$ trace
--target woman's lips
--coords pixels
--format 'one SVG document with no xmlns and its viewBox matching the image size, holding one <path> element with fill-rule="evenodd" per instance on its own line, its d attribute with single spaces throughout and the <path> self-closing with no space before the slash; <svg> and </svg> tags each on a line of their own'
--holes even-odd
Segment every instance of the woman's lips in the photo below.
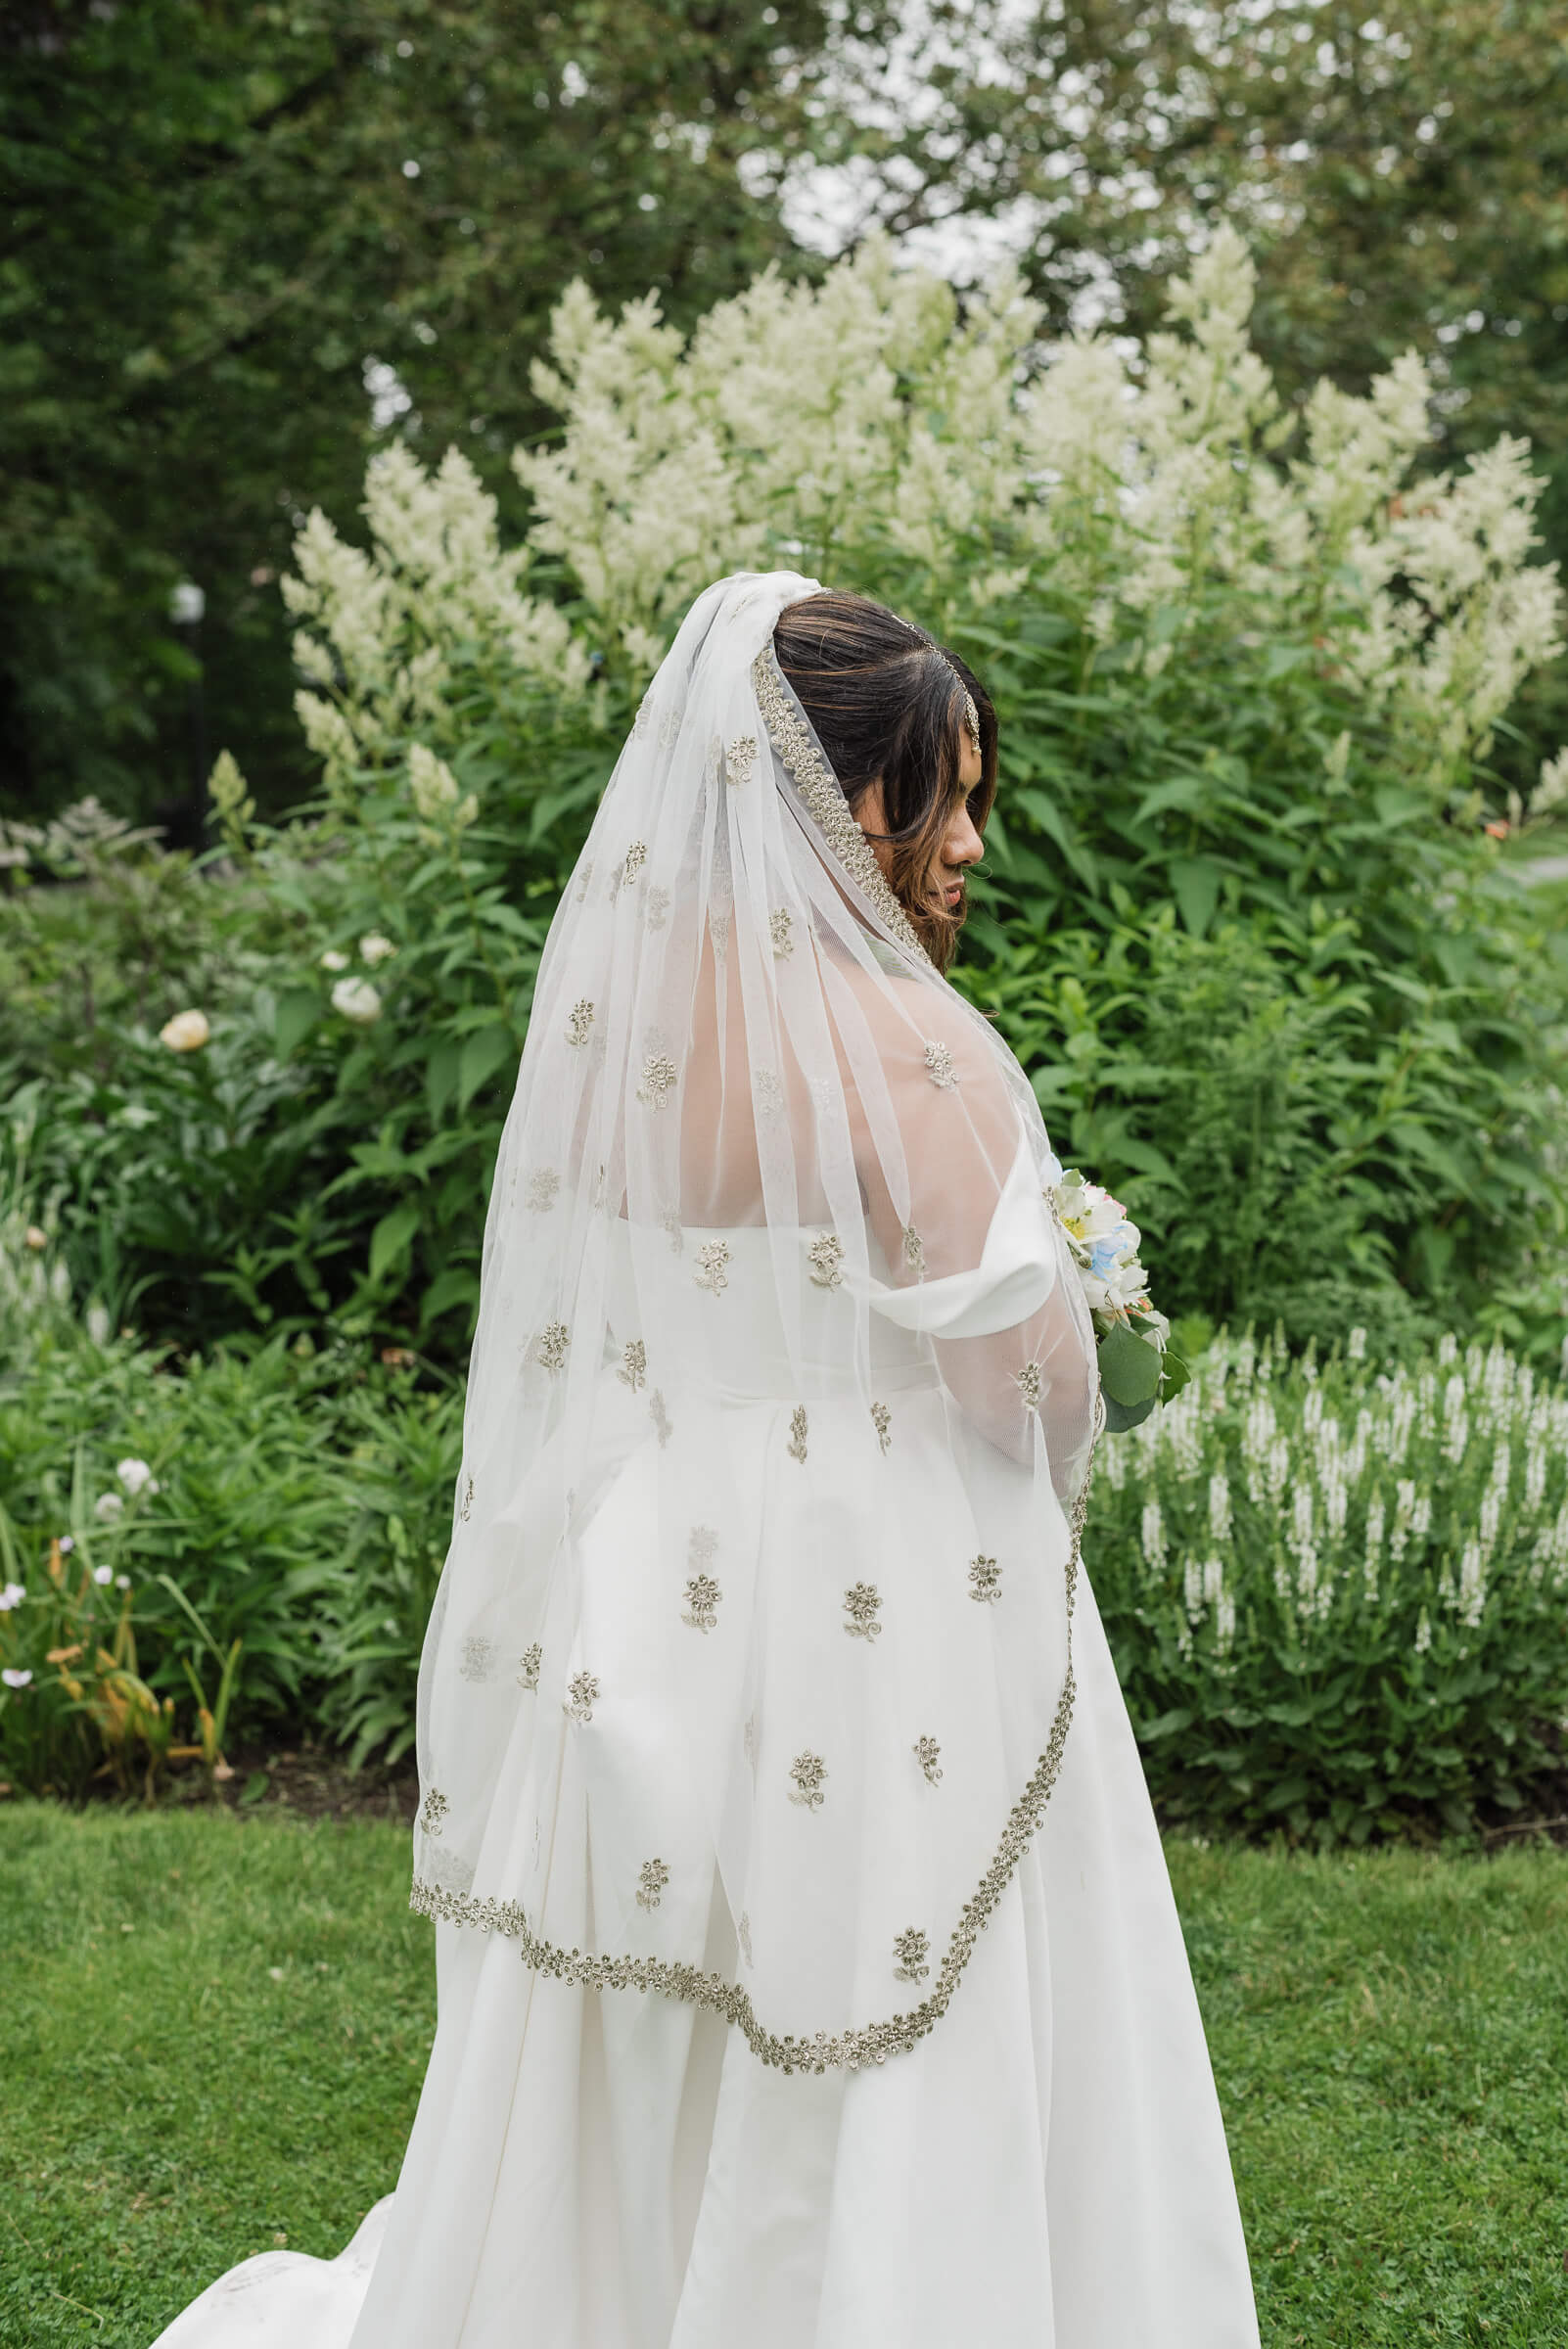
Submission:
<svg viewBox="0 0 1568 2349">
<path fill-rule="evenodd" d="M 960 883 L 948 886 L 945 893 L 946 902 L 949 908 L 955 908 L 963 901 L 963 887 Z"/>
</svg>

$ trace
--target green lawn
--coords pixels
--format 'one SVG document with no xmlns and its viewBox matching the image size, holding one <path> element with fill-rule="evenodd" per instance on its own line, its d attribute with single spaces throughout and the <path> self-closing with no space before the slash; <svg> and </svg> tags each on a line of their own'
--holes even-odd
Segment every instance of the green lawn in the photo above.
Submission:
<svg viewBox="0 0 1568 2349">
<path fill-rule="evenodd" d="M 5 2017 L 4 2121 L 0 2129 L 0 2345 L 12 2349 L 90 2342 L 143 2349 L 170 2315 L 224 2266 L 276 2241 L 330 2254 L 393 2180 L 427 2052 L 433 2003 L 429 1930 L 405 1914 L 405 1835 L 393 1826 L 186 1814 L 73 1816 L 27 1803 L 0 1808 L 0 1986 Z M 1568 1853 L 1516 1850 L 1496 1861 L 1401 1852 L 1320 1861 L 1176 1842 L 1170 1853 L 1235 2153 L 1268 2349 L 1454 2343 L 1550 2349 L 1568 2336 Z"/>
</svg>

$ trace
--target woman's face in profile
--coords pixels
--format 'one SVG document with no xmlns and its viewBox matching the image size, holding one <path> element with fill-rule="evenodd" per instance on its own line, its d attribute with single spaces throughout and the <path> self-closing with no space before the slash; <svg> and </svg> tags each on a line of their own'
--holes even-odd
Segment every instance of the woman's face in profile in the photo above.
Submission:
<svg viewBox="0 0 1568 2349">
<path fill-rule="evenodd" d="M 982 756 L 965 729 L 960 734 L 961 759 L 948 815 L 930 865 L 911 890 L 909 883 L 899 893 L 910 914 L 941 908 L 950 916 L 960 912 L 964 896 L 964 873 L 984 854 L 984 842 L 969 810 L 969 797 L 983 782 Z M 856 819 L 867 834 L 883 873 L 892 882 L 896 859 L 895 845 L 883 836 L 888 828 L 881 781 L 870 784 L 855 805 Z"/>
</svg>

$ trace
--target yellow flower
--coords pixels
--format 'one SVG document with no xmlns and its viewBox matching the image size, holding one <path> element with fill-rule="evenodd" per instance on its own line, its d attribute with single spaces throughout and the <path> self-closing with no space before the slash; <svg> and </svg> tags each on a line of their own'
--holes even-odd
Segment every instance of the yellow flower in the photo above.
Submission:
<svg viewBox="0 0 1568 2349">
<path fill-rule="evenodd" d="M 169 1050 L 182 1053 L 200 1049 L 209 1041 L 210 1030 L 207 1016 L 201 1010 L 189 1009 L 174 1015 L 160 1032 L 160 1039 Z"/>
</svg>

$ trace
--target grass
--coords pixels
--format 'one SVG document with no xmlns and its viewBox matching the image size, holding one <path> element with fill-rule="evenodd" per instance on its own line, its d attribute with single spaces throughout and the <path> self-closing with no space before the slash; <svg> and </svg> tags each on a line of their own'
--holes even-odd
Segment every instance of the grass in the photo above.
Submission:
<svg viewBox="0 0 1568 2349">
<path fill-rule="evenodd" d="M 6 2019 L 5 2107 L 0 2136 L 0 2344 L 139 2349 L 222 2268 L 276 2241 L 332 2254 L 395 2176 L 434 2022 L 430 1939 L 403 1910 L 407 1841 L 399 1828 L 373 1822 L 61 1811 L 26 1803 L 0 1811 L 0 1974 Z M 1568 2329 L 1568 1854 L 1538 1847 L 1492 1860 L 1398 1851 L 1320 1859 L 1173 1841 L 1169 1853 L 1213 2049 L 1255 2266 L 1266 2349 L 1407 2349 L 1416 2342 L 1558 2349 Z"/>
</svg>

